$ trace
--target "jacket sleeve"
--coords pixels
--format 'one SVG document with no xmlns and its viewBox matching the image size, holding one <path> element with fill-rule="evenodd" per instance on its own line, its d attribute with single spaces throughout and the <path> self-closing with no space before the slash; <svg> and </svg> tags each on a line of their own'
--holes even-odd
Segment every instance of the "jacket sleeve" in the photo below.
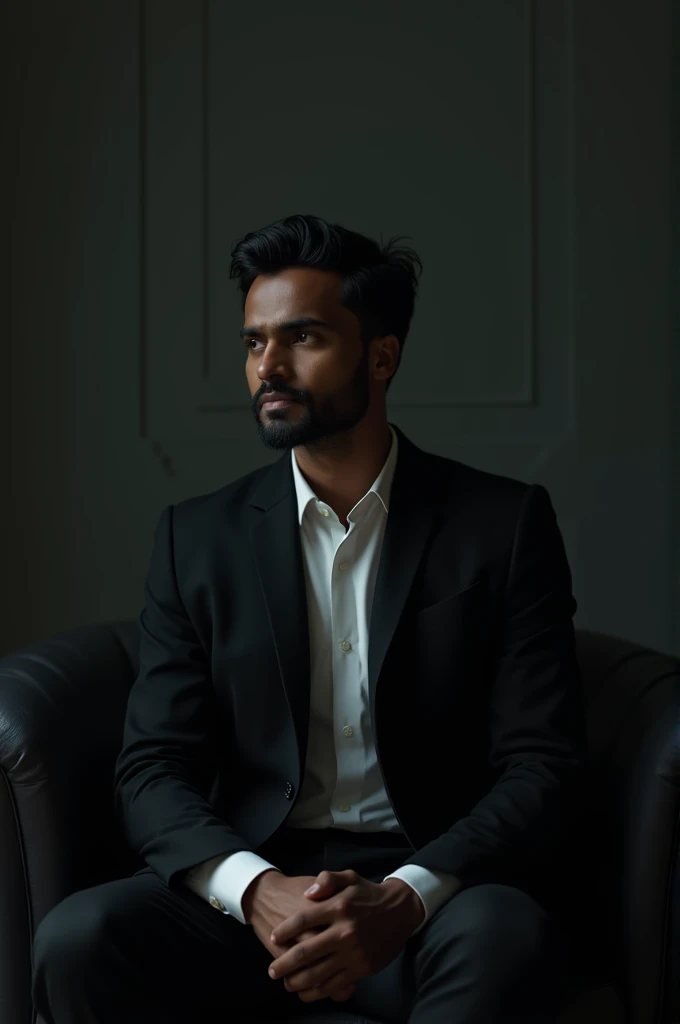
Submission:
<svg viewBox="0 0 680 1024">
<path fill-rule="evenodd" d="M 497 653 L 487 709 L 490 741 L 489 762 L 496 782 L 463 819 L 457 820 L 448 831 L 413 853 L 406 862 L 454 875 L 464 887 L 491 882 L 521 885 L 521 880 L 540 875 L 574 827 L 579 810 L 588 757 L 585 712 L 576 655 L 573 621 L 576 603 L 572 595 L 572 580 L 562 539 L 548 492 L 540 485 L 527 488 L 517 520 L 497 632 Z"/>
<path fill-rule="evenodd" d="M 182 603 L 175 574 L 173 547 L 173 505 L 164 508 L 156 527 L 154 545 L 144 587 L 145 602 L 140 617 L 139 673 L 129 693 L 122 747 L 114 770 L 114 804 L 129 845 L 170 885 L 192 867 L 215 856 L 252 848 L 218 816 L 208 800 L 216 769 L 210 756 L 215 699 L 208 657 Z M 220 737 L 220 742 L 227 743 L 229 737 Z"/>
</svg>

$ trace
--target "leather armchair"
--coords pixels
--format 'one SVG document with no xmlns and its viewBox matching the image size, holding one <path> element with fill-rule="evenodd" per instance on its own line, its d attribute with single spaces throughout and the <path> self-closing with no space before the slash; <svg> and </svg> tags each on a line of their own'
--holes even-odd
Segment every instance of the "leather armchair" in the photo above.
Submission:
<svg viewBox="0 0 680 1024">
<path fill-rule="evenodd" d="M 39 921 L 55 904 L 73 891 L 133 873 L 142 864 L 126 845 L 113 815 L 112 772 L 120 746 L 128 693 L 138 671 L 138 623 L 114 622 L 80 627 L 39 641 L 0 659 L 0 753 L 3 781 L 0 791 L 0 950 L 0 1024 L 28 1024 L 35 1019 L 30 990 L 32 937 Z M 580 631 L 577 635 L 588 721 L 594 783 L 587 810 L 587 854 L 591 869 L 590 882 L 580 895 L 571 942 L 587 951 L 558 1024 L 670 1024 L 673 1000 L 672 939 L 672 896 L 680 843 L 680 660 L 611 637 Z M 307 1024 L 360 1022 L 338 1006 L 337 1010 L 305 1017 Z"/>
</svg>

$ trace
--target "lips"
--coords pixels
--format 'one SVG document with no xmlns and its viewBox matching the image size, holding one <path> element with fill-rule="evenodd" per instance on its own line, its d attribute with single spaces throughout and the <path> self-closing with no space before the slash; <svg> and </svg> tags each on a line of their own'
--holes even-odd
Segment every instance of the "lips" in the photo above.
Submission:
<svg viewBox="0 0 680 1024">
<path fill-rule="evenodd" d="M 282 393 L 276 392 L 275 392 L 264 395 L 260 403 L 260 409 L 271 409 L 284 408 L 298 400 Z"/>
</svg>

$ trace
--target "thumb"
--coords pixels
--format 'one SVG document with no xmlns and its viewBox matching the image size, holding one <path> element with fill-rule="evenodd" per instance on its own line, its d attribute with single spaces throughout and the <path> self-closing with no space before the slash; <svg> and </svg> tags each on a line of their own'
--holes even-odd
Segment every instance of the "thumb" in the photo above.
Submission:
<svg viewBox="0 0 680 1024">
<path fill-rule="evenodd" d="M 309 898 L 319 900 L 327 898 L 342 887 L 336 873 L 331 871 L 323 870 L 316 878 L 313 884 L 305 890 L 304 895 Z"/>
</svg>

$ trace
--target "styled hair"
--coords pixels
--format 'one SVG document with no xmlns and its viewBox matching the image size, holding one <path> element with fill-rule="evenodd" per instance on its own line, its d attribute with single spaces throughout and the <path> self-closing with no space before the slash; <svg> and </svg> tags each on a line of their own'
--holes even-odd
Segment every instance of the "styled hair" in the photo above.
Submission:
<svg viewBox="0 0 680 1024">
<path fill-rule="evenodd" d="M 251 285 L 258 275 L 272 275 L 291 267 L 310 267 L 340 273 L 344 278 L 342 304 L 357 316 L 361 326 L 362 341 L 366 344 L 373 338 L 393 334 L 400 342 L 399 362 L 410 326 L 422 263 L 413 249 L 398 246 L 401 238 L 395 237 L 383 245 L 368 237 L 312 215 L 295 214 L 247 234 L 231 252 L 230 279 L 238 279 L 244 302 Z"/>
</svg>

